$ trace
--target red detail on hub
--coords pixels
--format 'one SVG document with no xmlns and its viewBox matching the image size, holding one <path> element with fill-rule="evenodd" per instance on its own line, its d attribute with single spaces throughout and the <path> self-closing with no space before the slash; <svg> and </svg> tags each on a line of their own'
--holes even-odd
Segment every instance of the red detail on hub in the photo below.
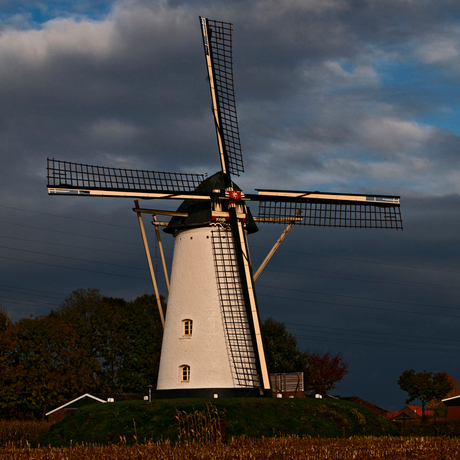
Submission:
<svg viewBox="0 0 460 460">
<path fill-rule="evenodd" d="M 232 200 L 240 200 L 242 195 L 241 191 L 234 191 L 234 190 L 229 192 L 229 198 Z"/>
</svg>

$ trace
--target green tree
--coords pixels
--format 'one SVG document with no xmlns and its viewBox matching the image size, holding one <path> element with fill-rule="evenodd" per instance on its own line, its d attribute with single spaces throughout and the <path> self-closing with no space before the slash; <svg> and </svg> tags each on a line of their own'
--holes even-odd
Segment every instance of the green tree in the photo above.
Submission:
<svg viewBox="0 0 460 460">
<path fill-rule="evenodd" d="M 49 315 L 35 318 L 24 318 L 13 325 L 5 310 L 0 308 L 0 417 L 43 417 L 47 410 L 54 406 L 87 392 L 119 392 L 144 393 L 148 384 L 156 387 L 163 331 L 156 303 L 155 296 L 146 294 L 130 302 L 120 299 L 102 296 L 97 289 L 81 289 L 71 293 L 57 311 L 52 311 Z M 165 301 L 162 297 L 163 308 L 166 309 Z"/>
<path fill-rule="evenodd" d="M 121 365 L 124 342 L 123 335 L 128 323 L 125 317 L 128 310 L 128 303 L 122 299 L 103 296 L 98 289 L 79 289 L 72 292 L 54 314 L 63 319 L 74 327 L 80 338 L 80 346 L 92 359 L 94 380 L 92 386 L 96 392 L 113 392 L 117 391 L 118 372 Z"/>
<path fill-rule="evenodd" d="M 11 370 L 8 377 L 14 386 L 17 397 L 16 408 L 26 415 L 38 415 L 43 419 L 46 412 L 51 406 L 64 402 L 90 389 L 92 381 L 92 367 L 91 358 L 84 349 L 79 346 L 79 336 L 73 327 L 64 320 L 54 315 L 32 318 L 26 318 L 19 320 L 15 326 L 17 335 L 17 347 L 15 351 L 15 358 L 16 364 Z"/>
<path fill-rule="evenodd" d="M 274 373 L 303 372 L 304 376 L 305 389 L 308 391 L 325 395 L 341 381 L 348 371 L 348 363 L 346 363 L 341 354 L 333 355 L 329 353 L 321 354 L 317 352 L 311 353 L 307 351 L 303 352 L 297 347 L 297 340 L 295 336 L 287 332 L 284 323 L 276 321 L 272 318 L 267 318 L 261 325 L 261 329 L 264 342 L 264 346 L 268 371 Z"/>
<path fill-rule="evenodd" d="M 125 317 L 126 325 L 123 338 L 124 346 L 122 356 L 122 363 L 119 374 L 119 389 L 124 392 L 144 392 L 148 385 L 156 386 L 158 375 L 163 329 L 157 307 L 155 296 L 146 294 L 129 303 L 127 313 Z M 164 312 L 166 307 L 165 299 L 161 297 Z"/>
<path fill-rule="evenodd" d="M 162 337 L 163 332 L 154 296 L 146 294 L 129 303 L 123 299 L 102 296 L 98 289 L 80 289 L 73 292 L 64 302 L 56 314 L 72 324 L 81 338 L 81 343 L 91 357 L 95 358 L 97 362 L 94 372 L 98 392 L 144 392 L 147 385 L 156 386 Z M 163 308 L 165 309 L 165 301 L 162 297 Z"/>
<path fill-rule="evenodd" d="M 86 350 L 89 355 L 94 358 L 99 359 L 101 354 L 103 335 L 102 331 L 105 325 L 110 318 L 111 314 L 110 310 L 104 303 L 104 298 L 98 289 L 91 288 L 89 289 L 79 289 L 74 291 L 66 298 L 57 311 L 53 313 L 62 318 L 74 326 L 80 337 L 80 346 Z"/>
<path fill-rule="evenodd" d="M 17 404 L 18 396 L 16 389 L 16 383 L 17 379 L 15 377 L 17 373 L 18 367 L 15 357 L 15 353 L 17 345 L 17 333 L 10 318 L 5 310 L 0 307 L 0 418 L 10 418 L 18 415 L 16 408 Z"/>
<path fill-rule="evenodd" d="M 433 410 L 435 417 L 439 418 L 443 418 L 447 417 L 447 407 L 442 401 L 442 399 L 453 397 L 459 395 L 459 388 L 457 382 L 454 377 L 448 374 L 448 378 L 451 383 L 451 390 L 441 399 L 433 399 L 428 402 L 426 406 L 427 410 Z"/>
<path fill-rule="evenodd" d="M 446 396 L 452 389 L 452 382 L 447 373 L 443 372 L 434 373 L 425 371 L 416 373 L 412 368 L 403 372 L 397 382 L 401 390 L 408 393 L 408 397 L 405 404 L 409 404 L 417 399 L 421 401 L 422 413 L 422 418 L 424 418 L 426 405 L 432 400 L 440 400 Z"/>
<path fill-rule="evenodd" d="M 11 363 L 12 356 L 17 344 L 17 339 L 16 332 L 13 326 L 13 324 L 6 311 L 0 306 L 0 374 L 5 371 L 10 367 Z"/>
<path fill-rule="evenodd" d="M 123 298 L 102 297 L 99 314 L 104 316 L 101 320 L 99 332 L 100 336 L 100 346 L 98 353 L 101 364 L 101 369 L 99 382 L 103 392 L 114 392 L 121 391 L 119 382 L 120 378 L 119 376 L 123 363 L 123 357 L 125 350 L 129 345 L 126 340 L 130 324 L 128 319 L 129 305 Z"/>
<path fill-rule="evenodd" d="M 295 336 L 287 332 L 285 324 L 277 321 L 270 317 L 261 323 L 261 330 L 264 343 L 265 355 L 269 373 L 273 373 L 304 372 L 304 379 L 308 374 L 308 366 L 307 361 L 308 355 L 308 351 L 302 352 L 297 346 L 297 340 Z"/>
<path fill-rule="evenodd" d="M 117 299 L 105 297 L 104 302 L 109 305 L 112 312 L 110 321 L 106 323 L 103 336 L 103 348 L 101 354 L 102 360 L 102 379 L 104 391 L 130 393 L 140 393 L 146 390 L 147 385 L 156 386 L 157 381 L 163 331 L 154 295 L 145 294 L 128 303 L 122 299 Z M 164 309 L 165 305 L 164 297 L 162 299 Z"/>
</svg>

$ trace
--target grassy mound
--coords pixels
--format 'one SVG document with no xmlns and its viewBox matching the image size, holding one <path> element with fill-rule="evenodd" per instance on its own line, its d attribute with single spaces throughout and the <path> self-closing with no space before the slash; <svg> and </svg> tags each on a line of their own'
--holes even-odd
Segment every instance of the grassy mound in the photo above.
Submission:
<svg viewBox="0 0 460 460">
<path fill-rule="evenodd" d="M 56 424 L 39 440 L 40 445 L 67 446 L 77 443 L 93 443 L 104 444 L 124 442 L 129 444 L 166 439 L 177 441 L 181 433 L 186 436 L 200 436 L 200 431 L 211 430 L 217 426 L 224 432 L 224 438 L 243 435 L 253 438 L 292 435 L 319 437 L 334 437 L 397 435 L 397 427 L 381 417 L 374 414 L 364 407 L 345 401 L 326 399 L 321 400 L 313 399 L 229 398 L 212 399 L 201 399 L 156 400 L 149 404 L 142 401 L 133 401 L 91 405 L 80 408 L 75 414 Z"/>
</svg>

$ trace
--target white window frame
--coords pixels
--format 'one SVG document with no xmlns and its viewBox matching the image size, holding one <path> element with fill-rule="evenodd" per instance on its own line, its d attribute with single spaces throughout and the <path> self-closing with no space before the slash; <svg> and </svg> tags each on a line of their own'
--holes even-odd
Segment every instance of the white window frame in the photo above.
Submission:
<svg viewBox="0 0 460 460">
<path fill-rule="evenodd" d="M 190 381 L 190 366 L 185 364 L 179 367 L 180 374 L 179 375 L 181 384 L 182 383 L 189 383 Z"/>
<path fill-rule="evenodd" d="M 192 337 L 193 331 L 193 320 L 192 320 L 188 318 L 183 320 L 182 321 L 182 336 L 185 337 Z"/>
</svg>

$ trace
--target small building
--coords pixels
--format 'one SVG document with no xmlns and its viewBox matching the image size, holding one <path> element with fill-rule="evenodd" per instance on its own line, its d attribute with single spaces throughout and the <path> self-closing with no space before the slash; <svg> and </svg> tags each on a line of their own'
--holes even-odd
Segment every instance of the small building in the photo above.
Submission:
<svg viewBox="0 0 460 460">
<path fill-rule="evenodd" d="M 280 395 L 283 397 L 305 397 L 304 384 L 304 376 L 303 372 L 296 373 L 295 372 L 291 373 L 278 373 L 270 374 L 270 380 L 272 391 L 273 397 L 281 397 L 277 395 Z"/>
<path fill-rule="evenodd" d="M 104 403 L 108 402 L 104 400 L 89 394 L 85 394 L 58 407 L 45 414 L 47 418 L 50 423 L 56 423 L 64 419 L 69 415 L 73 413 L 81 407 L 89 404 L 100 403 Z"/>
<path fill-rule="evenodd" d="M 387 418 L 393 421 L 399 422 L 410 421 L 420 421 L 422 418 L 422 407 L 415 405 L 410 405 L 404 407 L 401 411 L 397 412 L 389 412 L 386 414 Z M 435 412 L 431 410 L 425 410 L 425 417 L 433 417 Z"/>
<path fill-rule="evenodd" d="M 447 419 L 452 420 L 460 420 L 460 395 L 444 399 L 442 401 L 447 407 L 448 412 L 447 415 Z"/>
<path fill-rule="evenodd" d="M 57 407 L 45 414 L 50 423 L 57 423 L 73 413 L 81 407 L 91 404 L 135 400 L 142 400 L 146 397 L 140 394 L 126 394 L 114 393 L 94 394 L 92 395 L 87 393 L 75 399 Z"/>
<path fill-rule="evenodd" d="M 352 402 L 356 404 L 358 404 L 367 408 L 376 414 L 385 417 L 388 412 L 387 410 L 373 404 L 359 397 L 355 396 L 350 396 L 352 397 L 342 397 L 339 399 L 346 401 Z"/>
</svg>

